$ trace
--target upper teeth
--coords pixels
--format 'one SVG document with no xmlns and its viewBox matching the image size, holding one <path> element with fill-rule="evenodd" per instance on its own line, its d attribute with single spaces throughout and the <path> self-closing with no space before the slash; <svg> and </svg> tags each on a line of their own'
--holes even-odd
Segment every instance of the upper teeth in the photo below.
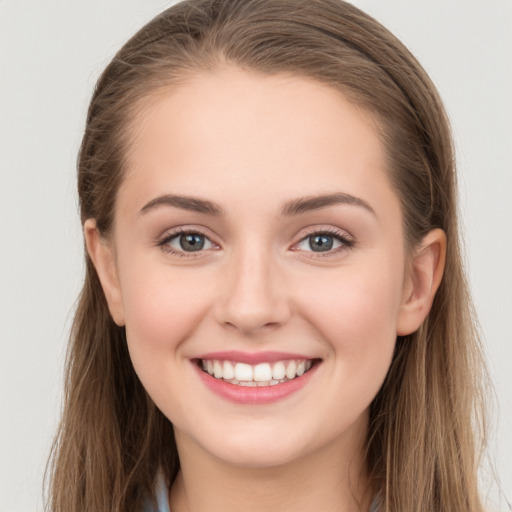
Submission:
<svg viewBox="0 0 512 512">
<path fill-rule="evenodd" d="M 202 360 L 202 369 L 218 379 L 223 379 L 235 383 L 259 383 L 276 384 L 302 375 L 312 367 L 312 360 L 294 360 L 278 361 L 274 363 L 262 363 L 254 365 L 238 362 L 215 360 Z"/>
</svg>

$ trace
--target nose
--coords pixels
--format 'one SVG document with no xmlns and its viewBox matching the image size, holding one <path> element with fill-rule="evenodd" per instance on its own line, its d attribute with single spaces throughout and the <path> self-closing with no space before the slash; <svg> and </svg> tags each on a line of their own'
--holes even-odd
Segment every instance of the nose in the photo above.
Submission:
<svg viewBox="0 0 512 512">
<path fill-rule="evenodd" d="M 224 326 L 238 331 L 246 335 L 254 335 L 261 332 L 274 329 L 287 322 L 291 314 L 290 303 L 278 263 L 268 254 L 261 250 L 252 250 L 248 248 L 237 255 L 234 255 L 227 264 L 226 272 L 219 276 L 222 283 L 216 306 L 216 317 L 218 322 Z"/>
</svg>

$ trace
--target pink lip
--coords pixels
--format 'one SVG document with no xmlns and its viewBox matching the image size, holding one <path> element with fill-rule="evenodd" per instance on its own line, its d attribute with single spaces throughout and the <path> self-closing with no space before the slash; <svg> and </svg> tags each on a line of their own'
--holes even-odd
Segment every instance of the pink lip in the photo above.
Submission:
<svg viewBox="0 0 512 512">
<path fill-rule="evenodd" d="M 213 377 L 201 369 L 194 361 L 193 364 L 202 382 L 213 392 L 219 396 L 232 402 L 240 404 L 268 404 L 276 402 L 285 398 L 298 391 L 308 384 L 318 368 L 319 364 L 312 365 L 312 368 L 301 376 L 289 381 L 271 386 L 259 386 L 252 387 L 235 385 Z M 287 357 L 291 359 L 304 359 L 303 355 L 302 357 Z M 214 357 L 217 359 L 230 359 L 223 357 Z M 240 360 L 235 358 L 233 360 Z"/>
<path fill-rule="evenodd" d="M 295 354 L 289 353 L 268 351 L 264 352 L 255 352 L 251 353 L 238 351 L 222 351 L 218 352 L 212 352 L 200 355 L 199 355 L 194 359 L 209 360 L 218 360 L 239 362 L 253 365 L 265 362 L 273 363 L 271 362 L 290 360 L 294 359 L 303 360 L 314 359 L 300 354 Z"/>
</svg>

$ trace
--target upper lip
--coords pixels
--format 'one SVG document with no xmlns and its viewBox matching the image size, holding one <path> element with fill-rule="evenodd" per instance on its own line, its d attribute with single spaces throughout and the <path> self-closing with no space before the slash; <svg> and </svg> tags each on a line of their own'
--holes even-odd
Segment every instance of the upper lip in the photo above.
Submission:
<svg viewBox="0 0 512 512">
<path fill-rule="evenodd" d="M 268 362 L 268 363 L 289 360 L 303 360 L 320 359 L 317 358 L 295 353 L 269 351 L 255 352 L 245 352 L 233 350 L 229 351 L 224 351 L 204 353 L 193 358 L 193 359 L 210 360 L 220 360 L 238 362 L 244 363 L 252 365 Z"/>
</svg>

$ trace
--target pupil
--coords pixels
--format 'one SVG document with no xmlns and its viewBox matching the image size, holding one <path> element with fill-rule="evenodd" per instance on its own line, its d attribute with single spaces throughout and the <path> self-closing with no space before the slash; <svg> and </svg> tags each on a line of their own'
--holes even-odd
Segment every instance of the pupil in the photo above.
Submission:
<svg viewBox="0 0 512 512">
<path fill-rule="evenodd" d="M 309 242 L 311 249 L 315 252 L 320 252 L 327 251 L 331 249 L 333 245 L 333 237 L 325 235 L 314 235 L 309 238 Z"/>
<path fill-rule="evenodd" d="M 183 250 L 188 251 L 197 251 L 201 250 L 204 246 L 205 242 L 203 236 L 198 234 L 188 234 L 180 236 L 180 245 Z"/>
</svg>

